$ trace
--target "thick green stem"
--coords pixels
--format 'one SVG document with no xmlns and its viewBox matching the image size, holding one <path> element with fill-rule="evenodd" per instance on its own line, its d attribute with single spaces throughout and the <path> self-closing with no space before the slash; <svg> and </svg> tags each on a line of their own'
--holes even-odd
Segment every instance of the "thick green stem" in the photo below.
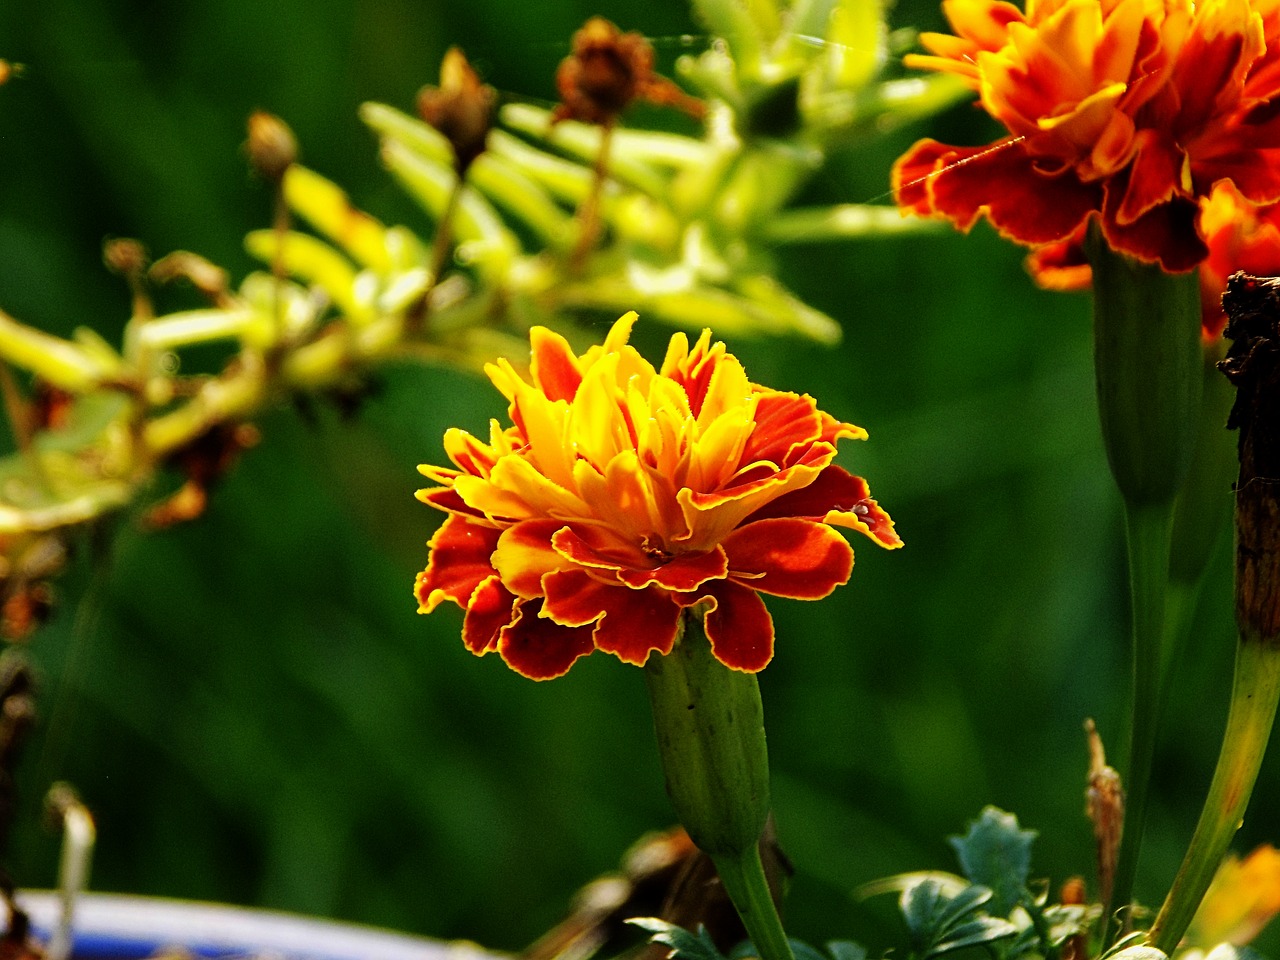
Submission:
<svg viewBox="0 0 1280 960">
<path fill-rule="evenodd" d="M 713 858 L 726 889 L 763 960 L 793 960 L 761 864 L 758 846 L 769 813 L 769 779 L 762 706 L 756 675 L 730 669 L 715 659 L 698 617 L 686 613 L 683 632 L 670 655 L 652 655 L 644 668 L 668 794 L 679 818 L 695 844 Z"/>
<path fill-rule="evenodd" d="M 1125 506 L 1133 619 L 1133 695 L 1129 761 L 1123 772 L 1128 801 L 1111 905 L 1126 922 L 1138 862 L 1149 779 L 1158 721 L 1165 591 L 1169 568 L 1170 527 L 1175 501 L 1190 466 L 1201 396 L 1203 359 L 1200 343 L 1200 306 L 1198 280 L 1194 274 L 1171 275 L 1112 251 L 1095 229 L 1086 247 L 1093 272 L 1094 349 L 1101 428 L 1109 465 Z M 1105 939 L 1109 944 L 1123 927 L 1110 925 Z"/>
<path fill-rule="evenodd" d="M 1164 631 L 1165 596 L 1173 504 L 1164 505 L 1126 505 L 1126 528 L 1128 547 L 1133 640 L 1131 733 L 1125 783 L 1126 793 L 1124 827 L 1116 869 L 1111 906 L 1124 911 L 1130 900 L 1142 838 L 1149 783 L 1159 719 L 1161 648 Z M 1127 925 L 1128 917 L 1122 917 L 1122 925 Z"/>
<path fill-rule="evenodd" d="M 1243 818 L 1264 755 L 1280 697 L 1280 646 L 1242 636 L 1238 647 L 1232 697 L 1221 752 L 1206 801 L 1189 848 L 1172 887 L 1150 931 L 1149 943 L 1170 955 L 1185 932 Z"/>
</svg>

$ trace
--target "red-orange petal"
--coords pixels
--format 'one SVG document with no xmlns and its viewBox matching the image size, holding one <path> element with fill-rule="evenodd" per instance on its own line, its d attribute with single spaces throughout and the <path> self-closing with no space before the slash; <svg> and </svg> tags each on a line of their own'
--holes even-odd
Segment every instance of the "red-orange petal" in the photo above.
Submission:
<svg viewBox="0 0 1280 960">
<path fill-rule="evenodd" d="M 1129 226 L 1159 205 L 1168 203 L 1173 199 L 1178 187 L 1185 155 L 1169 138 L 1167 134 L 1157 130 L 1142 130 L 1134 137 L 1137 147 L 1121 202 L 1115 212 L 1115 219 L 1118 225 Z"/>
<path fill-rule="evenodd" d="M 531 376 L 534 382 L 550 400 L 572 400 L 582 380 L 581 371 L 576 357 L 564 337 L 544 327 L 536 326 L 530 330 L 531 352 Z"/>
<path fill-rule="evenodd" d="M 1100 205 L 1101 192 L 1097 185 L 1082 183 L 1070 168 L 1051 176 L 1040 172 L 1020 143 L 1006 140 L 978 149 L 966 148 L 942 164 L 929 186 L 935 210 L 966 230 L 981 213 L 1005 237 L 1027 245 L 1036 245 L 1064 239 L 1073 234 Z"/>
<path fill-rule="evenodd" d="M 681 608 L 669 594 L 658 588 L 638 590 L 602 582 L 579 570 L 568 570 L 549 575 L 545 580 L 546 598 L 542 612 L 558 623 L 576 627 L 595 623 L 594 641 L 596 648 L 614 655 L 626 662 L 642 666 L 654 649 L 663 654 L 669 653 L 674 642 Z"/>
<path fill-rule="evenodd" d="M 859 504 L 871 498 L 869 488 L 865 480 L 836 465 L 831 465 L 822 470 L 811 484 L 778 497 L 757 510 L 744 520 L 743 525 L 769 518 L 786 517 L 821 522 L 832 510 L 849 511 Z"/>
<path fill-rule="evenodd" d="M 823 423 L 815 402 L 811 397 L 772 391 L 762 391 L 758 397 L 754 418 L 755 424 L 744 448 L 740 460 L 741 465 L 746 466 L 759 461 L 768 461 L 781 468 L 791 465 L 793 449 L 805 447 L 820 439 Z"/>
<path fill-rule="evenodd" d="M 501 629 L 511 623 L 515 616 L 515 604 L 518 599 L 503 586 L 496 573 L 483 581 L 473 593 L 468 604 L 463 626 L 462 636 L 465 647 L 473 653 L 480 655 L 496 649 Z"/>
<path fill-rule="evenodd" d="M 705 630 L 714 656 L 721 662 L 732 669 L 753 673 L 763 669 L 773 657 L 774 629 L 772 619 L 763 601 L 755 591 L 731 581 L 715 583 L 709 595 L 716 605 L 705 615 Z"/>
<path fill-rule="evenodd" d="M 450 515 L 427 543 L 430 551 L 427 567 L 415 579 L 415 592 L 421 613 L 429 613 L 447 598 L 464 609 L 479 585 L 495 573 L 490 558 L 495 550 L 499 532 L 495 529 L 474 524 L 461 517 Z"/>
<path fill-rule="evenodd" d="M 622 582 L 633 588 L 642 588 L 652 584 L 678 592 L 693 591 L 709 580 L 725 578 L 729 571 L 729 565 L 724 548 L 717 544 L 712 550 L 698 553 L 678 554 L 671 559 L 652 568 L 624 569 L 619 571 L 618 576 Z"/>
<path fill-rule="evenodd" d="M 642 591 L 626 591 L 629 595 L 625 601 L 614 604 L 613 608 L 597 625 L 594 636 L 597 649 L 615 655 L 624 662 L 642 666 L 653 652 L 666 656 L 672 651 L 677 633 L 681 609 L 669 596 L 654 588 Z"/>
<path fill-rule="evenodd" d="M 541 600 L 517 602 L 514 621 L 500 631 L 497 649 L 504 662 L 521 675 L 534 680 L 546 680 L 564 675 L 580 657 L 590 654 L 595 648 L 591 627 L 566 627 L 538 615 L 542 604 Z"/>
<path fill-rule="evenodd" d="M 815 600 L 828 596 L 835 588 L 848 582 L 853 566 L 853 550 L 836 530 L 822 523 L 796 519 L 776 518 L 748 524 L 734 531 L 724 542 L 724 550 L 728 554 L 732 579 L 741 576 L 750 578 L 744 586 L 760 592 L 796 599 Z"/>
<path fill-rule="evenodd" d="M 1106 197 L 1101 223 L 1104 237 L 1112 248 L 1147 263 L 1157 263 L 1167 272 L 1186 272 L 1196 267 L 1207 255 L 1207 248 L 1194 227 L 1199 209 L 1194 202 L 1179 197 L 1155 207 L 1132 223 L 1124 224 L 1117 222 L 1115 213 L 1126 184 L 1122 176 L 1107 186 Z"/>
<path fill-rule="evenodd" d="M 937 215 L 929 190 L 929 181 L 935 176 L 944 157 L 955 154 L 955 148 L 927 138 L 919 141 L 894 163 L 891 173 L 891 184 L 896 202 L 903 211 L 926 217 Z M 968 226 L 960 228 L 966 230 L 973 225 L 971 221 Z"/>
</svg>

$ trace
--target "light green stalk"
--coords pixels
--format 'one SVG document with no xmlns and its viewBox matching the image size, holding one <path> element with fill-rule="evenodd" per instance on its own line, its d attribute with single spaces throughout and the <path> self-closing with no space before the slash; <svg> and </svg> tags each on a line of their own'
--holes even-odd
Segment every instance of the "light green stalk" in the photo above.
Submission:
<svg viewBox="0 0 1280 960">
<path fill-rule="evenodd" d="M 712 858 L 728 893 L 762 960 L 794 960 L 772 897 L 760 859 L 759 844 L 769 812 L 769 778 L 762 705 L 756 675 L 730 669 L 714 657 L 698 616 L 685 614 L 683 633 L 668 656 L 652 655 L 644 667 L 667 790 L 679 819 L 695 844 Z"/>
</svg>

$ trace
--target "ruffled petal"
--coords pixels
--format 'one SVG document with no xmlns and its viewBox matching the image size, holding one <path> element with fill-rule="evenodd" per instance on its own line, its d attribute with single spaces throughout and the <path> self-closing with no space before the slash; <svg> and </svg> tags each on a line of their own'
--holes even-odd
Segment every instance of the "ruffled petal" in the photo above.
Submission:
<svg viewBox="0 0 1280 960">
<path fill-rule="evenodd" d="M 595 623 L 593 638 L 596 649 L 615 655 L 625 662 L 642 666 L 654 650 L 663 655 L 670 652 L 675 638 L 681 608 L 667 592 L 656 588 L 638 590 L 600 582 L 582 571 L 565 571 L 548 577 L 546 583 L 547 595 L 542 615 L 564 624 L 583 627 Z"/>
<path fill-rule="evenodd" d="M 415 595 L 419 601 L 419 613 L 431 613 L 442 601 L 449 600 L 464 608 L 478 587 L 495 572 L 490 559 L 496 548 L 499 531 L 471 523 L 461 517 L 449 516 L 429 541 L 429 558 L 427 567 L 416 577 Z"/>
<path fill-rule="evenodd" d="M 514 618 L 517 598 L 504 587 L 498 576 L 494 575 L 481 582 L 468 601 L 462 634 L 465 647 L 473 653 L 480 655 L 496 649 L 501 629 L 509 625 Z"/>
<path fill-rule="evenodd" d="M 732 669 L 752 673 L 762 670 L 772 658 L 774 646 L 774 628 L 772 619 L 763 601 L 755 591 L 731 581 L 716 583 L 707 596 L 715 605 L 705 616 L 705 629 L 713 654 L 719 661 Z"/>
<path fill-rule="evenodd" d="M 498 538 L 492 556 L 492 566 L 509 590 L 523 599 L 532 599 L 542 595 L 542 579 L 549 573 L 572 566 L 553 546 L 553 536 L 565 526 L 560 520 L 536 519 L 518 523 L 504 530 Z"/>
<path fill-rule="evenodd" d="M 848 582 L 853 566 L 853 549 L 835 529 L 822 523 L 795 519 L 779 518 L 758 521 L 736 529 L 724 542 L 724 551 L 728 555 L 731 580 L 747 579 L 744 585 L 759 592 L 796 599 L 815 600 L 829 595 L 835 588 Z"/>
<path fill-rule="evenodd" d="M 580 657 L 588 655 L 595 649 L 591 627 L 565 627 L 539 615 L 542 600 L 517 602 L 514 621 L 500 631 L 497 647 L 500 656 L 513 670 L 530 679 L 539 680 L 551 679 L 564 675 Z"/>
</svg>

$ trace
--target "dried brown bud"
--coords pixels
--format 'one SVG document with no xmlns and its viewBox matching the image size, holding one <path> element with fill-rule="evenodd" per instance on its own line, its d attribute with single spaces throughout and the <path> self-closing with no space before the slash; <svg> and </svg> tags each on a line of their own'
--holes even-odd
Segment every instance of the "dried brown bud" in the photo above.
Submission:
<svg viewBox="0 0 1280 960">
<path fill-rule="evenodd" d="M 294 133 L 278 116 L 257 110 L 248 119 L 248 138 L 246 146 L 250 162 L 256 172 L 271 182 L 277 182 L 281 180 L 289 166 L 297 161 L 298 147 Z"/>
<path fill-rule="evenodd" d="M 138 278 L 147 266 L 148 258 L 145 247 L 136 240 L 124 238 L 105 241 L 103 251 L 104 263 L 111 271 L 130 279 Z"/>
<path fill-rule="evenodd" d="M 460 49 L 453 47 L 446 52 L 442 62 L 439 87 L 424 86 L 418 94 L 417 108 L 423 120 L 442 134 L 451 144 L 455 153 L 455 168 L 460 177 L 485 149 L 488 133 L 492 126 L 497 97 L 493 88 L 483 84 Z"/>
<path fill-rule="evenodd" d="M 1107 764 L 1103 744 L 1092 719 L 1086 719 L 1085 724 L 1090 760 L 1086 793 L 1086 812 L 1093 825 L 1097 854 L 1097 864 L 1100 892 L 1103 903 L 1110 902 L 1123 827 L 1125 799 L 1120 776 L 1116 770 Z"/>
<path fill-rule="evenodd" d="M 639 99 L 659 105 L 674 106 L 700 119 L 706 111 L 702 102 L 684 93 L 670 80 L 653 71 L 653 48 L 641 34 L 634 32 L 622 33 L 611 21 L 595 16 L 574 34 L 571 55 L 564 59 L 557 70 L 556 85 L 562 101 L 553 114 L 554 121 L 569 119 L 605 126 L 611 125 L 632 102 Z"/>
<path fill-rule="evenodd" d="M 1254 640 L 1280 647 L 1280 279 L 1263 279 L 1239 273 L 1229 278 L 1222 305 L 1229 318 L 1224 334 L 1234 342 L 1219 367 L 1238 391 L 1226 426 L 1239 429 L 1239 467 L 1235 506 L 1236 548 L 1236 614 L 1242 640 Z"/>
</svg>

